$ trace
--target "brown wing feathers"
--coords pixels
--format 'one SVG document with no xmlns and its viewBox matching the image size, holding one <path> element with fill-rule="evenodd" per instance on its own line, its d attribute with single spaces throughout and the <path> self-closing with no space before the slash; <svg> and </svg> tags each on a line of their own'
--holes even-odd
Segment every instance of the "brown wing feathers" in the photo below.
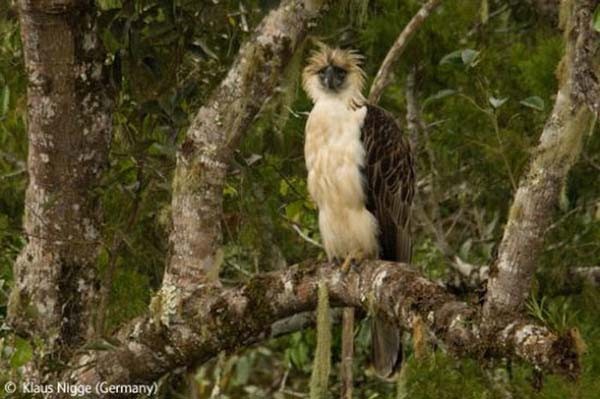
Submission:
<svg viewBox="0 0 600 399">
<path fill-rule="evenodd" d="M 368 105 L 367 112 L 362 131 L 362 139 L 366 154 L 364 171 L 366 183 L 367 203 L 367 209 L 374 214 L 379 224 L 380 232 L 381 259 L 393 261 L 410 262 L 411 249 L 409 226 L 410 206 L 414 192 L 414 179 L 413 162 L 410 145 L 393 117 L 384 110 L 376 106 Z"/>
<path fill-rule="evenodd" d="M 414 172 L 410 145 L 392 116 L 382 109 L 368 104 L 367 113 L 362 130 L 362 141 L 366 152 L 364 169 L 367 199 L 367 208 L 377 219 L 379 225 L 380 259 L 403 262 L 410 262 L 411 254 L 411 244 L 409 226 L 410 207 L 414 188 Z M 372 357 L 374 368 L 379 375 L 385 378 L 390 378 L 399 370 L 402 360 L 401 332 L 397 326 L 376 315 L 372 318 Z"/>
</svg>

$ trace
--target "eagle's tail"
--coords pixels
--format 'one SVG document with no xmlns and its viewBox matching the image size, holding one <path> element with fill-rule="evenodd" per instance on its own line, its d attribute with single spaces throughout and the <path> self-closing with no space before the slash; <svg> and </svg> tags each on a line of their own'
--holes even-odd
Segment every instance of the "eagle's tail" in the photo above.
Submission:
<svg viewBox="0 0 600 399">
<path fill-rule="evenodd" d="M 394 379 L 397 372 L 399 372 L 402 365 L 403 358 L 402 341 L 402 331 L 398 326 L 375 314 L 372 320 L 372 326 L 371 330 L 372 338 L 372 358 L 374 369 L 379 376 L 384 379 Z M 382 259 L 409 263 L 411 258 L 411 242 L 408 225 L 397 229 L 393 245 L 383 245 L 384 251 Z"/>
<path fill-rule="evenodd" d="M 374 368 L 376 372 L 381 378 L 388 379 L 392 379 L 401 366 L 403 357 L 401 338 L 401 332 L 397 325 L 391 323 L 380 317 L 374 316 L 372 320 L 372 327 L 371 331 L 372 335 L 372 359 Z"/>
</svg>

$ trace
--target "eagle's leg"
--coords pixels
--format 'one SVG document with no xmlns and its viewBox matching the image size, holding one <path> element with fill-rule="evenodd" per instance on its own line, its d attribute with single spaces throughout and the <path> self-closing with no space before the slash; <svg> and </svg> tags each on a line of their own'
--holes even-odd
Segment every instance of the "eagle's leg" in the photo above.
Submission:
<svg viewBox="0 0 600 399">
<path fill-rule="evenodd" d="M 360 250 L 357 250 L 350 252 L 346 257 L 344 261 L 341 266 L 341 268 L 344 273 L 348 273 L 348 272 L 353 264 L 360 264 L 361 261 L 365 259 L 365 257 L 364 253 Z"/>
</svg>

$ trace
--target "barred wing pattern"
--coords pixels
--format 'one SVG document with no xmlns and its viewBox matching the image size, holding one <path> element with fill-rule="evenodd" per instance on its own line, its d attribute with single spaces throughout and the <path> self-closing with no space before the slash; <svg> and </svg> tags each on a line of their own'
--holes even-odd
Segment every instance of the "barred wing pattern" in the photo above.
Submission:
<svg viewBox="0 0 600 399">
<path fill-rule="evenodd" d="M 410 219 L 410 210 L 414 192 L 414 177 L 413 160 L 410 144 L 391 114 L 381 108 L 367 104 L 367 112 L 361 134 L 361 138 L 366 152 L 364 169 L 365 185 L 367 200 L 367 208 L 377 219 L 379 226 L 380 258 L 386 260 L 410 263 L 411 256 Z M 399 367 L 402 361 L 401 333 L 398 327 L 375 315 L 373 320 L 372 333 L 372 346 L 374 367 L 380 376 L 391 377 Z"/>
</svg>

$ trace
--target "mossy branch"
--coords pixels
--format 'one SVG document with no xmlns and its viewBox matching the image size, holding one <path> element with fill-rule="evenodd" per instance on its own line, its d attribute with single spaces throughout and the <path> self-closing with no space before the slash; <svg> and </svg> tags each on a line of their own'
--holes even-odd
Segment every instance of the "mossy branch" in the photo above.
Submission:
<svg viewBox="0 0 600 399">
<path fill-rule="evenodd" d="M 519 316 L 507 319 L 485 334 L 481 334 L 479 307 L 466 304 L 447 292 L 442 286 L 428 280 L 409 265 L 374 260 L 363 262 L 360 267 L 344 273 L 336 265 L 315 261 L 293 266 L 285 270 L 257 275 L 241 287 L 228 289 L 206 286 L 198 288 L 196 293 L 186 299 L 169 325 L 158 322 L 151 316 L 135 320 L 121 330 L 115 337 L 121 344 L 114 349 L 98 352 L 89 351 L 73 360 L 73 369 L 63 378 L 67 381 L 89 384 L 104 381 L 117 384 L 151 382 L 177 367 L 201 364 L 224 351 L 235 351 L 268 339 L 271 335 L 272 325 L 279 320 L 316 308 L 319 282 L 326 284 L 331 305 L 337 307 L 350 306 L 368 311 L 372 307 L 380 315 L 408 330 L 412 329 L 414 320 L 420 319 L 428 330 L 444 343 L 449 351 L 459 356 L 468 356 L 480 359 L 493 357 L 518 359 L 533 365 L 537 368 L 575 378 L 580 372 L 580 347 L 574 333 L 560 336 L 542 325 Z"/>
</svg>

